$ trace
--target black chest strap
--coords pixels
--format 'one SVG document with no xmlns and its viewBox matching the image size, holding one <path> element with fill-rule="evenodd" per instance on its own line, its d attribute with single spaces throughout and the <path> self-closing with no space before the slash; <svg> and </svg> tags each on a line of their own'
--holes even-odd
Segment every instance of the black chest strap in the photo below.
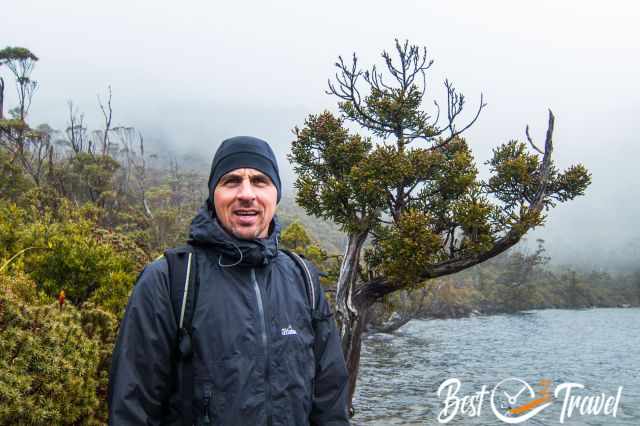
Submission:
<svg viewBox="0 0 640 426">
<path fill-rule="evenodd" d="M 174 352 L 176 361 L 177 369 L 176 375 L 177 383 L 176 389 L 180 397 L 181 404 L 180 409 L 183 426 L 191 426 L 195 423 L 193 406 L 194 388 L 192 328 L 192 321 L 197 300 L 199 283 L 195 250 L 192 246 L 184 246 L 167 250 L 164 254 L 167 261 L 170 280 L 170 296 L 175 319 L 178 326 L 177 344 Z"/>
</svg>

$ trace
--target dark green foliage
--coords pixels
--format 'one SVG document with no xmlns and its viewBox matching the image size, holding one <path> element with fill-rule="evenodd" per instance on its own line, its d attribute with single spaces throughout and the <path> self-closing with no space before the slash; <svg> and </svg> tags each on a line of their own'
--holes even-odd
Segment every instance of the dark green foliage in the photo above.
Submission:
<svg viewBox="0 0 640 426">
<path fill-rule="evenodd" d="M 376 249 L 367 251 L 366 258 L 371 272 L 389 277 L 399 285 L 410 285 L 414 283 L 416 274 L 419 274 L 423 265 L 436 262 L 438 254 L 438 248 L 443 244 L 440 235 L 432 231 L 432 220 L 428 214 L 415 210 L 407 210 L 399 221 L 388 227 L 381 227 L 375 238 Z"/>
<path fill-rule="evenodd" d="M 25 175 L 22 169 L 18 165 L 13 162 L 8 154 L 4 149 L 0 148 L 0 195 L 1 193 L 3 198 L 16 202 L 24 192 L 25 192 L 31 187 L 31 183 Z"/>
<path fill-rule="evenodd" d="M 493 150 L 493 158 L 487 162 L 493 175 L 487 182 L 488 191 L 504 204 L 504 208 L 509 214 L 518 213 L 516 208 L 532 201 L 539 190 L 540 166 L 538 155 L 528 152 L 524 143 L 511 141 Z M 584 195 L 586 189 L 591 182 L 590 175 L 583 165 L 579 164 L 569 167 L 564 173 L 560 173 L 552 166 L 548 186 L 549 197 L 546 201 L 547 206 L 555 206 L 554 200 L 560 202 L 571 200 L 578 196 Z"/>
<path fill-rule="evenodd" d="M 106 423 L 106 407 L 104 403 L 108 380 L 108 368 L 117 325 L 115 316 L 97 308 L 86 306 L 80 310 L 67 303 L 61 310 L 55 303 L 42 304 L 36 303 L 33 295 L 35 284 L 17 274 L 15 279 L 0 274 L 0 385 L 0 423 L 15 425 L 55 424 L 60 425 L 97 425 Z"/>
<path fill-rule="evenodd" d="M 91 204 L 77 210 L 65 199 L 55 199 L 56 210 L 51 209 L 52 199 L 37 191 L 24 198 L 34 207 L 23 208 L 0 200 L 0 335 L 0 424 L 30 425 L 34 424 L 89 425 L 106 424 L 106 398 L 109 366 L 119 317 L 122 313 L 135 277 L 149 257 L 127 238 L 96 226 L 95 219 L 98 211 Z M 62 289 L 67 296 L 62 309 L 56 298 Z"/>
<path fill-rule="evenodd" d="M 309 216 L 302 207 L 296 204 L 295 200 L 285 194 L 282 199 L 277 208 L 277 217 L 283 229 L 294 222 L 299 221 L 310 234 L 320 237 L 317 241 L 320 247 L 328 253 L 339 253 L 343 251 L 345 240 L 345 236 L 334 223 Z"/>
<path fill-rule="evenodd" d="M 6 47 L 0 51 L 0 65 L 4 64 L 10 61 L 23 61 L 28 60 L 37 61 L 38 59 L 30 50 L 22 47 Z"/>
<path fill-rule="evenodd" d="M 354 54 L 351 66 L 339 58 L 335 81 L 329 81 L 329 93 L 339 98 L 340 119 L 328 112 L 308 116 L 303 128 L 296 128 L 290 158 L 298 175 L 296 183 L 298 203 L 310 214 L 336 222 L 349 235 L 365 234 L 371 237 L 371 245 L 365 257 L 376 280 L 389 282 L 391 286 L 417 285 L 439 265 L 459 260 L 461 265 L 471 265 L 507 249 L 529 230 L 544 223 L 544 209 L 584 194 L 592 179 L 583 165 L 575 165 L 560 174 L 550 160 L 543 162 L 543 151 L 529 152 L 525 143 L 510 141 L 493 150 L 493 157 L 488 163 L 491 175 L 487 181 L 479 180 L 473 156 L 461 133 L 473 124 L 485 105 L 482 96 L 475 117 L 466 125 L 459 125 L 458 120 L 466 99 L 446 80 L 447 105 L 445 121 L 440 120 L 440 107 L 432 114 L 422 110 L 425 99 L 426 74 L 432 62 L 428 59 L 426 49 L 396 41 L 395 56 L 384 51 L 385 73 L 374 66 L 368 70 L 361 69 Z M 355 122 L 366 132 L 377 137 L 376 141 L 348 132 L 344 120 Z M 549 144 L 544 146 L 550 156 L 553 119 L 550 115 Z M 438 268 L 438 274 L 456 272 L 462 267 Z"/>
<path fill-rule="evenodd" d="M 303 129 L 295 129 L 297 138 L 292 144 L 292 152 L 289 158 L 295 161 L 294 168 L 299 177 L 295 184 L 297 191 L 296 201 L 311 214 L 335 221 L 347 232 L 367 224 L 360 221 L 364 217 L 374 215 L 376 209 L 380 208 L 381 190 L 370 184 L 366 176 L 358 169 L 358 165 L 363 161 L 371 148 L 371 144 L 367 139 L 349 135 L 347 130 L 342 127 L 343 122 L 328 112 L 315 116 L 309 116 Z"/>
<path fill-rule="evenodd" d="M 334 287 L 337 276 L 337 270 L 339 267 L 337 260 L 339 256 L 329 256 L 316 240 L 312 238 L 303 225 L 297 220 L 284 228 L 281 234 L 280 242 L 282 247 L 302 255 L 309 260 L 324 273 L 320 280 L 322 285 L 326 289 Z M 329 301 L 333 300 L 329 297 Z"/>
<path fill-rule="evenodd" d="M 280 241 L 283 247 L 302 255 L 316 264 L 321 267 L 323 263 L 327 258 L 326 252 L 320 248 L 318 244 L 313 241 L 305 229 L 297 220 L 282 230 Z"/>
<path fill-rule="evenodd" d="M 0 254 L 3 263 L 17 253 L 27 250 L 7 266 L 8 270 L 25 271 L 37 284 L 38 289 L 51 297 L 57 296 L 61 290 L 65 290 L 68 300 L 78 304 L 91 300 L 116 314 L 122 311 L 135 278 L 142 265 L 149 258 L 125 238 L 119 237 L 119 241 L 109 237 L 109 232 L 98 229 L 95 223 L 83 216 L 91 209 L 73 210 L 63 199 L 55 215 L 48 211 L 43 214 L 35 209 L 28 211 L 11 204 L 0 203 L 0 240 L 3 244 Z"/>
<path fill-rule="evenodd" d="M 89 201 L 96 203 L 105 203 L 113 189 L 112 180 L 117 170 L 120 166 L 118 162 L 109 156 L 95 156 L 85 152 L 81 152 L 76 155 L 71 157 L 67 161 L 56 164 L 56 172 L 57 178 L 55 182 L 60 192 L 68 194 L 78 202 L 83 203 Z"/>
</svg>

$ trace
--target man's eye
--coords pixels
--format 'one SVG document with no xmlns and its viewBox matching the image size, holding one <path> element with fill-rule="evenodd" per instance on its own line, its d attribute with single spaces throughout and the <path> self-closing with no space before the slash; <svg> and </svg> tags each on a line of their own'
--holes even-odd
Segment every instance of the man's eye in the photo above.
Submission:
<svg viewBox="0 0 640 426">
<path fill-rule="evenodd" d="M 263 186 L 267 184 L 268 184 L 268 180 L 264 178 L 255 178 L 252 180 L 255 185 L 259 186 Z"/>
</svg>

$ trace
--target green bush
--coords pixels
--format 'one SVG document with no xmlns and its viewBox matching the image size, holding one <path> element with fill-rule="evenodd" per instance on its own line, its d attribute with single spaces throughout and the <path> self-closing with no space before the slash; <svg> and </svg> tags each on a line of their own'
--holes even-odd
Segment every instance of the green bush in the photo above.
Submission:
<svg viewBox="0 0 640 426">
<path fill-rule="evenodd" d="M 16 201 L 32 184 L 21 168 L 12 159 L 8 152 L 4 149 L 0 148 L 0 193 L 4 198 Z"/>
<path fill-rule="evenodd" d="M 108 367 L 116 333 L 117 321 L 115 315 L 88 304 L 81 310 L 67 303 L 61 309 L 56 302 L 47 304 L 31 304 L 38 300 L 35 284 L 23 275 L 18 275 L 18 279 L 0 274 L 0 425 L 13 425 L 86 425 L 105 424 L 107 417 L 105 401 L 108 381 Z"/>
<path fill-rule="evenodd" d="M 7 271 L 24 271 L 36 284 L 37 288 L 50 297 L 56 297 L 63 289 L 68 300 L 78 305 L 90 301 L 116 314 L 121 314 L 126 304 L 128 295 L 138 273 L 148 260 L 148 256 L 132 242 L 125 237 L 97 227 L 93 219 L 95 213 L 91 208 L 73 209 L 65 201 L 57 212 L 45 211 L 43 215 L 34 210 L 21 209 L 12 204 L 0 204 L 0 262 L 0 267 L 16 254 L 23 252 L 6 266 Z"/>
<path fill-rule="evenodd" d="M 75 209 L 65 199 L 58 199 L 55 210 L 35 192 L 32 207 L 22 208 L 12 203 L 0 202 L 0 425 L 84 425 L 105 424 L 107 419 L 106 401 L 110 361 L 118 323 L 137 273 L 148 260 L 148 256 L 126 237 L 98 227 L 95 222 L 101 211 L 91 204 Z M 56 297 L 64 289 L 66 300 L 61 309 Z"/>
</svg>

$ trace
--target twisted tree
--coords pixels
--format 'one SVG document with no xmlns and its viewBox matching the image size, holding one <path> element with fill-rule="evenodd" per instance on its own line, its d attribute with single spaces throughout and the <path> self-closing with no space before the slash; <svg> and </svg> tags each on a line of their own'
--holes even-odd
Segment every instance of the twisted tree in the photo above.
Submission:
<svg viewBox="0 0 640 426">
<path fill-rule="evenodd" d="M 516 244 L 527 231 L 544 223 L 544 212 L 559 202 L 564 202 L 583 194 L 592 179 L 586 168 L 579 164 L 559 173 L 552 162 L 554 117 L 550 110 L 543 150 L 538 147 L 526 131 L 527 139 L 534 152 L 528 151 L 525 143 L 511 141 L 496 148 L 489 163 L 490 179 L 480 180 L 471 152 L 461 133 L 473 125 L 486 105 L 482 96 L 470 119 L 460 125 L 466 99 L 449 80 L 445 80 L 446 108 L 441 108 L 435 100 L 432 113 L 423 109 L 427 93 L 427 73 L 432 63 L 426 49 L 396 41 L 394 55 L 383 50 L 384 73 L 375 66 L 363 71 L 355 54 L 349 64 L 339 57 L 335 81 L 330 80 L 328 93 L 338 97 L 341 116 L 337 117 L 329 112 L 309 116 L 302 128 L 295 127 L 290 158 L 297 174 L 297 201 L 310 214 L 337 222 L 348 237 L 336 289 L 336 316 L 340 327 L 343 350 L 350 374 L 349 401 L 353 398 L 359 365 L 362 334 L 371 305 L 392 292 L 420 285 L 430 279 L 458 272 L 496 256 Z M 350 133 L 345 126 L 347 120 L 363 128 L 364 135 Z M 370 241 L 370 246 L 363 251 L 364 241 Z"/>
</svg>

